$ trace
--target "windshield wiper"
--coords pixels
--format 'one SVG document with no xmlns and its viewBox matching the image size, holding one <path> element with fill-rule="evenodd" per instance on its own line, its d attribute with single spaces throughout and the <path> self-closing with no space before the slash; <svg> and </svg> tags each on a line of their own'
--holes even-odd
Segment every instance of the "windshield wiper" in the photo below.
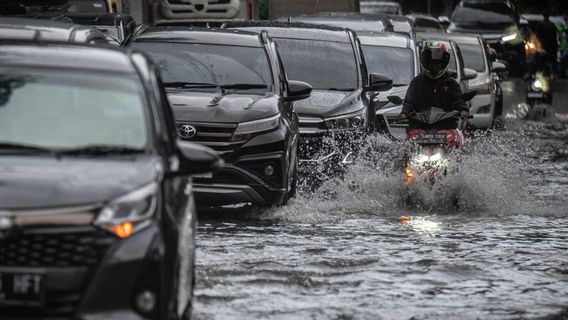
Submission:
<svg viewBox="0 0 568 320">
<path fill-rule="evenodd" d="M 58 151 L 58 154 L 63 155 L 106 155 L 110 154 L 119 155 L 127 155 L 144 153 L 146 151 L 143 149 L 135 148 L 119 146 L 101 145 L 90 145 L 92 146 L 80 147 L 82 148 L 67 149 Z"/>
<path fill-rule="evenodd" d="M 30 153 L 34 153 L 51 154 L 55 155 L 57 153 L 52 149 L 35 146 L 22 144 L 4 142 L 0 142 L 0 151 L 5 150 L 9 150 L 11 151 L 16 150 Z"/>
<path fill-rule="evenodd" d="M 180 88 L 215 88 L 220 87 L 216 84 L 211 83 L 191 82 L 166 82 L 162 84 L 165 86 L 163 87 Z"/>
<path fill-rule="evenodd" d="M 239 83 L 235 83 L 233 84 L 227 84 L 219 86 L 223 89 L 246 90 L 251 89 L 262 89 L 267 88 L 267 85 L 263 84 L 255 84 Z"/>
</svg>

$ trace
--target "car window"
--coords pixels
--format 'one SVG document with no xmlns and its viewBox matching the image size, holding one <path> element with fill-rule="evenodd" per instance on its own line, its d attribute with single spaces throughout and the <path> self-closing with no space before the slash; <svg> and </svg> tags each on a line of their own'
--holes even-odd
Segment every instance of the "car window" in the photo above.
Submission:
<svg viewBox="0 0 568 320">
<path fill-rule="evenodd" d="M 135 42 L 132 46 L 146 51 L 161 69 L 161 76 L 165 84 L 172 83 L 206 83 L 220 85 L 246 84 L 255 85 L 264 85 L 266 88 L 258 88 L 253 90 L 265 92 L 272 89 L 273 84 L 270 66 L 267 55 L 264 49 L 260 47 L 253 47 L 184 43 L 144 42 Z"/>
<path fill-rule="evenodd" d="M 462 56 L 463 56 L 465 67 L 472 69 L 478 72 L 485 72 L 486 68 L 482 48 L 479 44 L 468 44 L 460 43 L 459 45 Z"/>
<path fill-rule="evenodd" d="M 490 24 L 499 24 L 510 25 L 515 23 L 514 13 L 510 7 L 504 2 L 478 2 L 472 3 L 466 2 L 456 8 L 452 17 L 452 21 L 458 24 L 464 25 L 479 26 Z"/>
<path fill-rule="evenodd" d="M 277 38 L 274 39 L 278 46 L 283 61 L 284 67 L 290 80 L 299 80 L 309 83 L 315 89 L 321 89 L 325 90 L 331 88 L 353 90 L 358 87 L 358 71 L 356 58 L 351 44 L 327 41 L 321 41 L 298 39 Z"/>
<path fill-rule="evenodd" d="M 144 148 L 148 140 L 146 121 L 145 101 L 138 82 L 134 78 L 104 74 L 94 74 L 90 72 L 63 72 L 59 70 L 24 70 L 20 68 L 0 68 L 0 143 L 14 143 L 49 148 L 79 148 L 95 145 L 115 146 L 135 148 Z"/>
<path fill-rule="evenodd" d="M 415 63 L 413 51 L 407 48 L 401 48 L 367 45 L 363 45 L 363 51 L 369 73 L 382 73 L 393 79 L 393 84 L 404 85 L 408 85 L 415 76 Z"/>
</svg>

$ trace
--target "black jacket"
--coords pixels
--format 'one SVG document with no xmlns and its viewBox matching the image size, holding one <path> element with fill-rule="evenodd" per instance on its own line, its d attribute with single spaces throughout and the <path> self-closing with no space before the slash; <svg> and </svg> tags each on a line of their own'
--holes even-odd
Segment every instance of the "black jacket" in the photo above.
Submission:
<svg viewBox="0 0 568 320">
<path fill-rule="evenodd" d="M 432 79 L 424 74 L 420 74 L 411 81 L 404 102 L 403 107 L 401 112 L 408 114 L 417 113 L 428 109 L 432 107 L 436 107 L 441 108 L 447 111 L 470 111 L 463 98 L 462 90 L 456 80 L 447 74 L 438 79 Z"/>
</svg>

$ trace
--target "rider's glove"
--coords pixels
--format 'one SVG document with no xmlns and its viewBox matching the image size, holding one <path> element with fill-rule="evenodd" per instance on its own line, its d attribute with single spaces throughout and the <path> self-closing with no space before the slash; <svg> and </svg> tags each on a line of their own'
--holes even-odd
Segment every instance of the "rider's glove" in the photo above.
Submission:
<svg viewBox="0 0 568 320">
<path fill-rule="evenodd" d="M 469 112 L 467 111 L 461 111 L 460 114 L 460 118 L 464 119 L 468 119 L 469 116 Z"/>
</svg>

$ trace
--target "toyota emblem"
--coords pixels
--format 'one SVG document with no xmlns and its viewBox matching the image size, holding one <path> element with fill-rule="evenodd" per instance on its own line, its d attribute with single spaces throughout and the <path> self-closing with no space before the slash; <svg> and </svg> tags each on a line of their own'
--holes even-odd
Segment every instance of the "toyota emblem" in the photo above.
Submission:
<svg viewBox="0 0 568 320">
<path fill-rule="evenodd" d="M 179 127 L 178 132 L 179 130 L 179 135 L 184 138 L 192 138 L 196 136 L 197 131 L 194 126 L 188 125 L 183 125 Z"/>
</svg>

